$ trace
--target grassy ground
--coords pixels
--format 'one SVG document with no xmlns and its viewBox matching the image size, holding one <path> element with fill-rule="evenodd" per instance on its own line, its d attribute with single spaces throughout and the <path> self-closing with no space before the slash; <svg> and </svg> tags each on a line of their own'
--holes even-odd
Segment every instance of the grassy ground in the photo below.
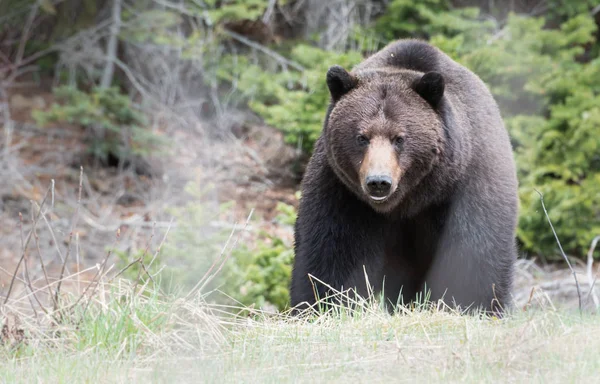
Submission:
<svg viewBox="0 0 600 384">
<path fill-rule="evenodd" d="M 133 294 L 134 287 L 102 287 L 85 311 L 75 309 L 59 326 L 43 317 L 28 316 L 9 306 L 4 309 L 18 318 L 17 324 L 9 329 L 0 361 L 1 381 L 13 383 L 132 382 L 246 382 L 257 383 L 306 382 L 498 382 L 582 382 L 596 378 L 600 368 L 600 322 L 595 315 L 561 312 L 547 307 L 515 312 L 504 319 L 485 319 L 434 310 L 419 309 L 392 316 L 375 308 L 366 307 L 352 316 L 340 315 L 323 316 L 310 321 L 279 317 L 258 316 L 254 318 L 225 316 L 219 308 L 208 306 L 201 296 L 175 300 L 162 298 L 154 294 Z M 18 327 L 26 334 L 25 343 L 14 343 Z"/>
<path fill-rule="evenodd" d="M 295 323 L 291 321 L 265 321 L 235 328 L 224 353 L 213 356 L 190 356 L 186 359 L 175 358 L 162 361 L 154 370 L 152 378 L 165 383 L 176 377 L 178 381 L 197 382 L 253 382 L 270 383 L 293 382 L 349 382 L 353 383 L 396 382 L 562 382 L 580 382 L 596 377 L 600 369 L 600 340 L 592 335 L 600 335 L 600 322 L 591 317 L 561 314 L 545 311 L 518 315 L 501 321 L 485 320 L 449 314 L 420 311 L 415 313 L 392 317 L 382 314 L 373 313 L 353 319 L 322 319 L 314 323 Z"/>
</svg>

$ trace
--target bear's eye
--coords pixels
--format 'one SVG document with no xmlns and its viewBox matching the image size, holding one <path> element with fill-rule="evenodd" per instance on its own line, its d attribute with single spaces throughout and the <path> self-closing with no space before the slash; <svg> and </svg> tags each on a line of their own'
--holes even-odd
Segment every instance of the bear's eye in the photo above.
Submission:
<svg viewBox="0 0 600 384">
<path fill-rule="evenodd" d="M 393 142 L 395 147 L 399 149 L 401 149 L 404 143 L 404 138 L 399 136 L 395 138 Z"/>
<path fill-rule="evenodd" d="M 361 146 L 366 146 L 369 144 L 369 140 L 366 136 L 362 135 L 358 135 L 357 138 L 357 143 Z"/>
</svg>

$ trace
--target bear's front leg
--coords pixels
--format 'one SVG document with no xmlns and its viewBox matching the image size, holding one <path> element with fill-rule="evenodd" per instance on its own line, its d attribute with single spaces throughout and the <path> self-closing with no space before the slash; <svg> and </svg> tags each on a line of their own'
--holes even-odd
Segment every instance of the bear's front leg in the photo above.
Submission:
<svg viewBox="0 0 600 384">
<path fill-rule="evenodd" d="M 458 306 L 463 310 L 474 310 L 481 309 L 492 314 L 501 315 L 510 305 L 509 301 L 513 278 L 513 265 L 516 259 L 516 250 L 514 233 L 516 212 L 516 203 L 506 197 L 506 201 L 481 198 L 485 194 L 475 191 L 471 185 L 452 205 L 431 267 L 425 279 L 425 287 L 431 294 L 430 300 L 436 301 L 441 299 L 451 307 Z"/>
<path fill-rule="evenodd" d="M 343 289 L 356 288 L 358 294 L 362 296 L 367 294 L 364 269 L 373 285 L 380 276 L 383 262 L 384 246 L 382 221 L 374 211 L 348 191 L 330 170 L 322 168 L 317 173 L 309 173 L 304 182 L 295 230 L 295 257 L 290 292 L 292 307 L 302 309 Z"/>
</svg>

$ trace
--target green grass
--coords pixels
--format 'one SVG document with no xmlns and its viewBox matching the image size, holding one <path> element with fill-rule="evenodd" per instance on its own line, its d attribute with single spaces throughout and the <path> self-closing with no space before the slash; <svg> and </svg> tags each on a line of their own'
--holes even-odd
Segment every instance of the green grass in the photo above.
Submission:
<svg viewBox="0 0 600 384">
<path fill-rule="evenodd" d="M 166 298 L 147 289 L 142 296 L 129 284 L 99 291 L 85 313 L 80 310 L 71 312 L 70 320 L 81 319 L 77 327 L 74 320 L 59 326 L 32 321 L 32 317 L 21 313 L 21 326 L 28 336 L 27 343 L 12 349 L 6 346 L 0 352 L 0 382 L 20 383 L 129 382 L 215 382 L 219 383 L 346 382 L 356 383 L 401 382 L 580 382 L 595 379 L 600 371 L 600 320 L 594 315 L 573 313 L 546 308 L 533 309 L 525 312 L 518 310 L 503 319 L 487 319 L 431 309 L 419 308 L 392 316 L 374 306 L 365 305 L 351 316 L 344 312 L 310 319 L 294 319 L 284 315 L 272 316 L 258 314 L 252 317 L 225 315 L 223 308 L 208 305 L 200 294 L 186 299 Z"/>
</svg>

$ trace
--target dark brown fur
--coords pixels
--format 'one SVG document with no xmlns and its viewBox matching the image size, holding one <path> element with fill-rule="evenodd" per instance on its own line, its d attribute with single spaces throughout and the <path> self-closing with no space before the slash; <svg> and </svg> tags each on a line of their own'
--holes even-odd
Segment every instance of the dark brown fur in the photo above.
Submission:
<svg viewBox="0 0 600 384">
<path fill-rule="evenodd" d="M 393 43 L 360 64 L 350 73 L 337 66 L 329 70 L 327 81 L 332 97 L 322 135 L 317 142 L 302 184 L 302 196 L 295 231 L 296 256 L 291 287 L 292 306 L 315 302 L 314 291 L 309 279 L 309 274 L 337 289 L 355 287 L 365 295 L 364 269 L 376 291 L 384 289 L 386 297 L 392 302 L 413 300 L 426 286 L 434 300 L 443 298 L 447 303 L 498 311 L 508 303 L 516 251 L 514 241 L 518 207 L 516 174 L 509 139 L 496 104 L 485 85 L 478 77 L 437 49 L 421 41 L 406 40 Z M 367 191 L 365 181 L 368 174 L 384 174 L 391 179 L 391 193 L 382 201 L 375 201 Z M 315 291 L 321 296 L 326 294 L 325 286 L 318 284 Z"/>
</svg>

